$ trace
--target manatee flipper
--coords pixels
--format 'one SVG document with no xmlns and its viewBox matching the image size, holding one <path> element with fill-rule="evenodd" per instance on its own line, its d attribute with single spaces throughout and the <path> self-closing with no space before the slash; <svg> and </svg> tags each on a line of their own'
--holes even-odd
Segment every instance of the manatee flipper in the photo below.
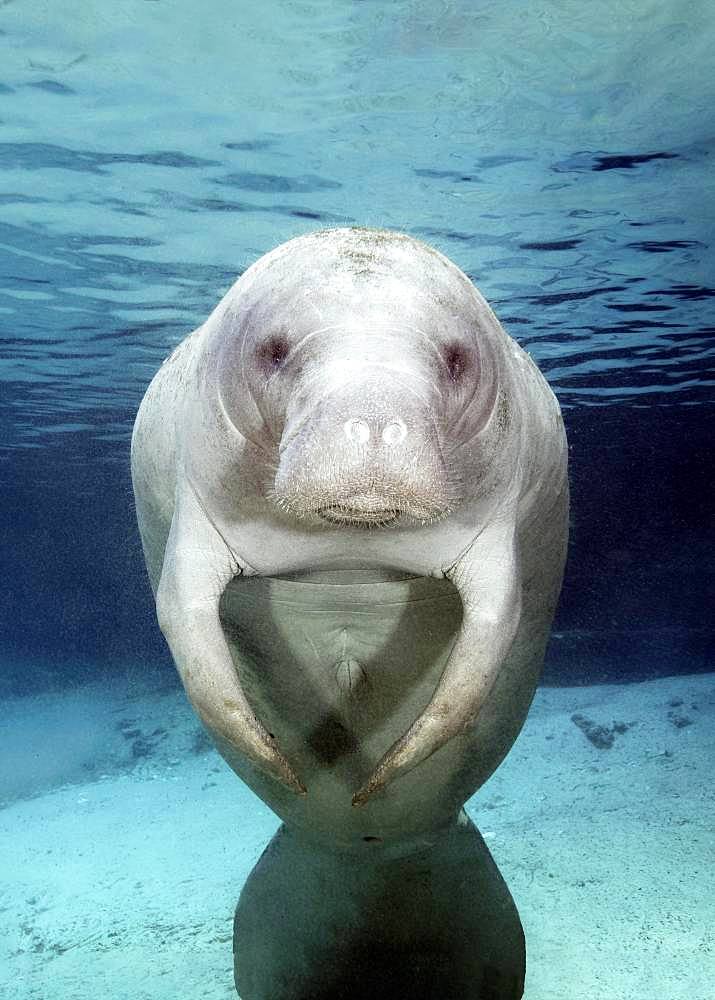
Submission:
<svg viewBox="0 0 715 1000">
<path fill-rule="evenodd" d="M 463 612 L 462 626 L 432 699 L 420 716 L 384 756 L 365 785 L 353 797 L 353 805 L 364 805 L 371 795 L 402 774 L 407 773 L 442 747 L 455 736 L 466 731 L 473 725 L 490 692 L 519 627 L 521 608 L 521 584 L 515 540 L 515 525 L 513 517 L 506 514 L 482 532 L 445 575 L 455 584 L 462 600 Z"/>
<path fill-rule="evenodd" d="M 305 787 L 276 746 L 273 738 L 253 712 L 243 691 L 219 618 L 219 602 L 227 584 L 245 568 L 207 515 L 194 489 L 183 478 L 177 493 L 173 517 L 157 592 L 157 611 L 160 627 L 166 639 L 190 701 L 208 729 L 246 757 L 262 771 L 269 774 L 294 792 L 305 793 Z"/>
</svg>

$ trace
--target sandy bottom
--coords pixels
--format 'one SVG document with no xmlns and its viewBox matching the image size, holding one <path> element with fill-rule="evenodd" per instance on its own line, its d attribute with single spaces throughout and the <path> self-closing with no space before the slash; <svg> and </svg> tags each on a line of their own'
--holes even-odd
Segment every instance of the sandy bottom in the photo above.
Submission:
<svg viewBox="0 0 715 1000">
<path fill-rule="evenodd" d="M 180 691 L 123 685 L 4 702 L 0 776 L 0 997 L 9 1000 L 233 1000 L 231 940 L 233 911 L 244 880 L 278 823 L 273 814 L 243 786 L 205 741 Z M 616 686 L 540 690 L 524 730 L 503 766 L 467 805 L 518 902 L 528 944 L 527 1000 L 711 1000 L 715 994 L 715 787 L 715 674 Z"/>
</svg>

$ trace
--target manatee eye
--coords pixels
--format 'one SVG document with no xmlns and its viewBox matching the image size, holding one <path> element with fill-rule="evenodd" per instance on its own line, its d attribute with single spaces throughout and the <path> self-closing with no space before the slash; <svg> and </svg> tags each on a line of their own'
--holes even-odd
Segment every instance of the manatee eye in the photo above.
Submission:
<svg viewBox="0 0 715 1000">
<path fill-rule="evenodd" d="M 280 367 L 289 353 L 289 346 L 286 338 L 280 335 L 273 335 L 261 344 L 259 346 L 257 350 L 257 357 L 262 366 L 268 373 Z"/>
<path fill-rule="evenodd" d="M 468 352 L 458 343 L 447 344 L 443 355 L 446 371 L 450 380 L 456 384 L 460 381 L 462 377 L 471 367 L 471 359 Z"/>
</svg>

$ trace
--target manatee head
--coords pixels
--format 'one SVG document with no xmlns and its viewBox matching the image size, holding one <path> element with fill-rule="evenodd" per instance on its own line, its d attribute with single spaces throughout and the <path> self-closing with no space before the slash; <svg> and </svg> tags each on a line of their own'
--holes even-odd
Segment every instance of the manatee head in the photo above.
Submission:
<svg viewBox="0 0 715 1000">
<path fill-rule="evenodd" d="M 265 460 L 264 490 L 267 501 L 285 516 L 314 524 L 371 528 L 411 522 L 423 524 L 446 517 L 464 498 L 480 458 L 480 435 L 494 408 L 498 387 L 498 321 L 467 277 L 443 255 L 406 235 L 386 231 L 348 228 L 322 231 L 289 241 L 259 260 L 238 281 L 213 318 L 213 361 L 220 404 L 234 430 L 257 447 Z"/>
</svg>

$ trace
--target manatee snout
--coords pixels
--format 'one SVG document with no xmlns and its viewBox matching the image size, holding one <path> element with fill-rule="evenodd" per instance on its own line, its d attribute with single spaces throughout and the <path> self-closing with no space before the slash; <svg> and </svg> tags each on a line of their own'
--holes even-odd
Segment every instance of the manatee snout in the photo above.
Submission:
<svg viewBox="0 0 715 1000">
<path fill-rule="evenodd" d="M 409 519 L 423 524 L 445 517 L 453 508 L 454 494 L 430 407 L 399 384 L 376 380 L 371 384 L 356 385 L 326 398 L 295 424 L 288 422 L 279 449 L 279 463 L 270 497 L 279 508 L 295 517 L 360 527 L 382 527 Z"/>
</svg>

